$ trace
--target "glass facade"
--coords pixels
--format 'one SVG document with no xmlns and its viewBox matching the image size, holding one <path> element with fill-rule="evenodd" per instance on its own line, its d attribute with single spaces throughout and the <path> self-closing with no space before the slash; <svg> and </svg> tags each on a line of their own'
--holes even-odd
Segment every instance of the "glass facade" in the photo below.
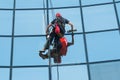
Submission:
<svg viewBox="0 0 120 80">
<path fill-rule="evenodd" d="M 0 0 L 1 5 L 0 6 L 0 80 L 120 80 L 120 75 L 119 77 L 120 71 L 120 29 L 120 0 Z M 68 48 L 67 55 L 62 57 L 62 62 L 58 64 L 54 62 L 53 58 L 43 60 L 43 59 L 39 57 L 39 51 L 43 48 L 46 41 L 46 32 L 45 34 L 46 27 L 55 17 L 55 13 L 60 12 L 62 16 L 69 20 L 74 26 L 74 28 L 78 30 L 74 34 L 74 45 Z M 67 41 L 71 41 L 71 34 L 66 32 L 65 35 Z M 71 29 L 69 25 L 65 26 L 66 31 Z"/>
</svg>

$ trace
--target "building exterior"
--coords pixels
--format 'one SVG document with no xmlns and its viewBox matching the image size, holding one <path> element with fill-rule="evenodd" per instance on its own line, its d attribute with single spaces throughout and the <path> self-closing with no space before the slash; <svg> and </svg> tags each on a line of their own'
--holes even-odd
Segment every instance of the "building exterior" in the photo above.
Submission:
<svg viewBox="0 0 120 80">
<path fill-rule="evenodd" d="M 0 80 L 120 80 L 120 75 L 119 77 L 120 71 L 120 0 L 0 0 L 0 56 Z M 75 44 L 68 49 L 67 55 L 62 57 L 62 64 L 55 64 L 52 59 L 44 60 L 39 57 L 39 52 L 43 47 L 46 41 L 46 37 L 45 32 L 46 26 L 55 18 L 54 16 L 56 12 L 60 12 L 62 16 L 66 18 L 72 22 L 77 30 L 74 34 Z M 65 37 L 71 42 L 71 34 L 66 33 Z M 66 30 L 70 30 L 69 25 L 66 25 Z"/>
</svg>

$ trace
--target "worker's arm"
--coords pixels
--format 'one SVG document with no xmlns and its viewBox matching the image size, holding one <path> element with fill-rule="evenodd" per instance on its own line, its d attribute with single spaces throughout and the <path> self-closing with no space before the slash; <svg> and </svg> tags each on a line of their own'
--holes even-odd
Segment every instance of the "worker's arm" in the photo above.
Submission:
<svg viewBox="0 0 120 80">
<path fill-rule="evenodd" d="M 74 45 L 74 35 L 72 30 L 72 41 L 70 42 L 68 42 L 68 46 Z"/>
<path fill-rule="evenodd" d="M 73 24 L 71 22 L 67 23 L 71 26 L 71 30 L 67 31 L 70 32 L 72 32 L 72 41 L 70 42 L 68 42 L 68 46 L 74 45 L 74 39 L 73 28 Z"/>
<path fill-rule="evenodd" d="M 48 31 L 50 26 L 52 26 L 52 24 L 49 24 L 46 29 L 46 35 L 47 35 L 49 31 Z"/>
<path fill-rule="evenodd" d="M 71 22 L 67 23 L 71 26 L 71 30 L 73 30 L 73 24 Z"/>
</svg>

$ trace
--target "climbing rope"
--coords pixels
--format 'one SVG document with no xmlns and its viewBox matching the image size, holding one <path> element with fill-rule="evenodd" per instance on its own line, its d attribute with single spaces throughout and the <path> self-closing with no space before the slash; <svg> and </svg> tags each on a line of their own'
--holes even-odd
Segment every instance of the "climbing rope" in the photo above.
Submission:
<svg viewBox="0 0 120 80">
<path fill-rule="evenodd" d="M 44 18 L 44 22 L 45 26 L 47 26 L 46 17 L 45 6 L 45 0 L 43 0 L 43 7 L 44 11 L 43 9 Z"/>
<path fill-rule="evenodd" d="M 49 12 L 48 11 L 46 12 L 46 8 L 45 8 L 45 0 L 43 0 L 43 8 L 44 10 L 43 10 L 43 13 L 44 14 L 43 17 L 44 17 L 44 23 L 46 27 L 48 24 L 47 24 L 47 20 L 46 20 L 48 16 L 47 14 L 49 14 Z M 52 76 L 51 76 L 52 74 L 51 74 L 51 54 L 50 54 L 51 52 L 50 52 L 50 42 L 49 41 L 48 56 L 49 56 L 49 78 L 50 78 L 50 80 L 52 80 L 52 78 L 51 78 Z M 50 7 L 51 7 L 52 19 L 55 19 L 55 13 L 53 8 L 52 0 L 47 0 L 46 4 L 47 3 L 47 11 L 49 6 L 48 5 L 48 3 L 50 3 Z M 56 68 L 57 68 L 57 80 L 59 80 L 59 67 L 57 62 L 57 67 Z M 46 15 L 47 15 L 47 16 Z M 58 60 L 58 59 L 57 59 Z M 58 62 L 58 61 L 57 61 Z"/>
<path fill-rule="evenodd" d="M 47 26 L 48 24 L 46 19 L 48 19 L 48 15 L 47 14 L 48 14 L 48 0 L 46 0 L 46 3 L 47 3 L 47 12 L 45 12 L 46 10 L 45 10 L 45 0 L 43 0 L 43 9 L 44 9 L 43 15 L 44 14 L 44 22 L 45 22 L 45 26 Z M 49 41 L 48 55 L 49 55 L 49 67 L 48 68 L 49 68 L 49 80 L 52 80 L 52 74 L 51 74 L 51 55 L 50 55 L 50 41 Z M 47 15 L 47 18 L 46 15 Z M 48 21 L 48 22 L 50 22 Z M 47 13 L 47 14 L 46 14 Z"/>
<path fill-rule="evenodd" d="M 52 12 L 52 18 L 55 19 L 55 12 L 54 13 L 53 4 L 52 4 L 52 0 L 50 0 L 50 5 L 52 9 L 51 9 L 51 12 Z M 57 80 L 59 80 L 59 66 L 58 66 L 58 63 L 57 63 Z M 57 58 L 57 62 L 58 62 L 58 58 Z M 56 51 L 57 52 L 57 51 Z M 58 57 L 58 56 L 57 56 Z"/>
</svg>

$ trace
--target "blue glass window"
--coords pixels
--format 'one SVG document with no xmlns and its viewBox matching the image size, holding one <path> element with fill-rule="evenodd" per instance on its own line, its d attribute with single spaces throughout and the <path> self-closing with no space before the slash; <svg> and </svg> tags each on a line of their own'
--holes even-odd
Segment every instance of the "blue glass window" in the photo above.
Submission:
<svg viewBox="0 0 120 80">
<path fill-rule="evenodd" d="M 110 32 L 105 32 L 101 33 L 89 34 L 87 36 L 88 52 L 89 56 L 89 59 L 90 63 L 92 61 L 100 61 L 109 60 L 120 59 L 120 53 L 119 55 L 120 49 L 119 50 L 120 44 L 120 39 L 119 32 L 117 31 L 112 31 Z"/>
<path fill-rule="evenodd" d="M 9 66 L 10 64 L 10 60 L 11 46 L 11 38 L 1 38 L 0 36 L 0 65 L 5 66 Z"/>
<path fill-rule="evenodd" d="M 83 8 L 83 16 L 84 14 L 83 18 L 84 17 L 85 31 L 91 31 L 104 30 L 116 28 L 118 28 L 117 24 L 116 17 L 113 5 L 102 5 L 102 6 L 88 7 Z"/>
<path fill-rule="evenodd" d="M 87 69 L 86 65 L 82 65 L 78 66 L 68 66 L 58 67 L 59 73 L 59 80 L 65 80 L 63 79 L 72 80 L 78 79 L 83 80 L 88 80 L 88 76 Z M 57 67 L 53 67 L 52 70 L 52 74 L 54 74 L 52 78 L 53 80 L 57 80 L 58 76 L 57 73 L 58 75 L 57 71 Z"/>
<path fill-rule="evenodd" d="M 14 0 L 0 0 L 0 8 L 13 8 L 13 6 Z"/>
<path fill-rule="evenodd" d="M 49 0 L 49 7 L 62 7 L 75 6 L 79 6 L 79 0 Z M 51 3 L 52 1 L 52 5 Z M 51 2 L 50 3 L 50 1 L 51 1 Z"/>
<path fill-rule="evenodd" d="M 113 0 L 80 0 L 82 1 L 82 5 L 86 5 L 97 4 L 104 3 L 113 2 Z"/>
<path fill-rule="evenodd" d="M 91 64 L 90 67 L 91 76 L 91 80 L 119 80 L 120 78 L 119 73 L 120 75 L 120 62 L 111 62 L 109 63 L 94 64 Z"/>
<path fill-rule="evenodd" d="M 35 37 L 31 38 L 33 37 L 27 37 L 25 38 L 15 38 L 14 47 L 14 63 L 13 61 L 14 65 L 38 65 L 49 64 L 47 62 L 49 61 L 45 60 L 44 60 L 40 57 L 39 56 L 39 50 L 41 50 L 44 46 L 46 40 L 45 39 L 47 38 L 37 37 L 33 38 Z"/>
<path fill-rule="evenodd" d="M 44 23 L 45 25 L 44 20 L 44 18 L 43 11 L 36 11 L 32 10 L 34 11 L 16 11 L 16 15 L 15 20 L 16 18 L 15 25 L 15 35 L 32 35 L 41 34 L 45 34 L 46 25 L 45 27 Z"/>
<path fill-rule="evenodd" d="M 43 8 L 43 0 L 16 0 L 16 8 Z"/>
<path fill-rule="evenodd" d="M 120 1 L 120 0 L 114 0 L 116 1 Z"/>
<path fill-rule="evenodd" d="M 120 21 L 120 3 L 117 3 L 116 6 L 117 6 L 117 12 L 118 12 L 119 20 Z M 120 23 L 120 22 L 119 22 Z"/>
<path fill-rule="evenodd" d="M 14 69 L 13 70 L 13 79 L 11 80 L 17 80 L 15 79 L 20 80 L 48 80 L 48 68 L 44 68 L 46 67 L 42 68 L 24 68 L 16 69 L 18 68 Z"/>
<path fill-rule="evenodd" d="M 0 23 L 1 21 L 0 26 L 0 35 L 11 35 L 12 33 L 12 11 L 0 11 Z"/>
<path fill-rule="evenodd" d="M 9 69 L 1 68 L 0 69 L 0 80 L 9 80 Z"/>
</svg>

